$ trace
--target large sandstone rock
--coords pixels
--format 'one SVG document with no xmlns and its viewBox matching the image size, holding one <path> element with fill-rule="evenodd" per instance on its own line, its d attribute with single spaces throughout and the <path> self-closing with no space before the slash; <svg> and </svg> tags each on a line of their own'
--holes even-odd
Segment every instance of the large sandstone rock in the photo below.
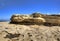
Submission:
<svg viewBox="0 0 60 41">
<path fill-rule="evenodd" d="M 24 24 L 38 24 L 51 25 L 60 25 L 60 17 L 51 16 L 47 15 L 43 15 L 39 13 L 34 13 L 30 15 L 20 15 L 18 14 L 12 15 L 10 24 L 11 23 L 15 23 Z"/>
<path fill-rule="evenodd" d="M 34 13 L 31 15 L 35 18 L 38 17 L 42 17 L 42 14 L 41 14 L 37 12 L 35 13 Z"/>
<path fill-rule="evenodd" d="M 29 16 L 28 15 L 24 15 L 14 14 L 16 15 L 12 15 L 11 20 L 10 18 L 11 22 L 21 22 L 25 19 L 29 18 Z"/>
<path fill-rule="evenodd" d="M 41 24 L 45 22 L 46 22 L 44 18 L 40 18 L 43 17 L 38 13 L 34 13 L 31 15 L 12 15 L 11 19 L 11 23 L 20 23 L 18 24 L 22 23 L 26 23 L 27 25 L 27 23 L 36 24 Z"/>
</svg>

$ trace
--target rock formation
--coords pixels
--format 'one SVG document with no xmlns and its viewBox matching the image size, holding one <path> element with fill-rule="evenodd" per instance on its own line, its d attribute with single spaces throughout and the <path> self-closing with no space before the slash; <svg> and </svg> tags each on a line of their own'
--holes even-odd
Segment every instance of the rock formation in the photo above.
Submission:
<svg viewBox="0 0 60 41">
<path fill-rule="evenodd" d="M 38 13 L 34 13 L 31 15 L 18 15 L 18 14 L 16 15 L 12 15 L 11 20 L 10 24 L 11 23 L 19 23 L 19 24 L 23 23 L 28 24 L 26 23 L 37 24 L 44 24 L 42 23 L 46 22 L 44 18 L 42 18 L 42 16 Z"/>
<path fill-rule="evenodd" d="M 0 41 L 60 41 L 60 26 L 54 26 L 48 27 L 50 26 L 37 25 L 18 25 L 20 24 L 16 25 L 14 24 L 10 24 L 6 22 L 0 22 Z"/>
<path fill-rule="evenodd" d="M 37 24 L 41 25 L 39 24 L 50 25 L 60 25 L 60 17 L 48 15 L 44 15 L 39 13 L 34 13 L 30 15 L 20 15 L 18 14 L 12 15 L 10 24 L 11 23 L 15 23 L 24 24 L 31 24 L 31 25 L 33 24 Z"/>
</svg>

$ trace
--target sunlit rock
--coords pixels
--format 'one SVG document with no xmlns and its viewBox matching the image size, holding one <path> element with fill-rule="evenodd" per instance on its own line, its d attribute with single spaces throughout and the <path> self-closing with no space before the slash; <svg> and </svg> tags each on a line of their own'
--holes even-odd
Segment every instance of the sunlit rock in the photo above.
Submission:
<svg viewBox="0 0 60 41">
<path fill-rule="evenodd" d="M 43 16 L 39 13 L 34 13 L 30 15 L 17 15 L 19 14 L 15 15 L 12 15 L 11 19 L 11 23 L 18 23 L 21 24 L 19 23 L 25 24 L 23 23 L 27 24 L 31 23 L 32 24 L 40 24 L 46 22 L 44 18 L 41 17 Z"/>
</svg>

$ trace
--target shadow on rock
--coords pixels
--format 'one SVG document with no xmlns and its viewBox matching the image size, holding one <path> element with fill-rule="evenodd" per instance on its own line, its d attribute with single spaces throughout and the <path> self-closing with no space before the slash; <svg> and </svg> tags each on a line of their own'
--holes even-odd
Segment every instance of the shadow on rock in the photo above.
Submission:
<svg viewBox="0 0 60 41">
<path fill-rule="evenodd" d="M 6 32 L 9 33 L 3 38 L 9 38 L 10 39 L 15 38 L 20 36 L 20 34 L 15 34 L 17 33 L 14 34 Z"/>
<path fill-rule="evenodd" d="M 43 23 L 39 23 L 31 22 L 11 22 L 8 24 L 12 24 L 21 25 L 43 25 Z"/>
</svg>

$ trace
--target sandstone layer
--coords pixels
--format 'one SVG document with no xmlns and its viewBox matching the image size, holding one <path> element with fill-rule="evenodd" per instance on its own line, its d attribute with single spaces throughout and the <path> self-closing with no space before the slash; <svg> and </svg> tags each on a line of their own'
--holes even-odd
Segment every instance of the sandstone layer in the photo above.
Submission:
<svg viewBox="0 0 60 41">
<path fill-rule="evenodd" d="M 42 24 L 54 26 L 52 25 L 59 25 L 60 27 L 60 17 L 59 17 L 55 15 L 56 16 L 49 15 L 45 15 L 38 13 L 34 13 L 30 15 L 22 15 L 18 14 L 12 15 L 10 20 L 11 20 L 10 24 L 11 23 L 17 24 L 15 23 L 20 24 L 36 24 L 41 25 Z"/>
<path fill-rule="evenodd" d="M 9 24 L 9 22 L 0 22 L 0 41 L 60 41 L 60 26 L 52 26 L 50 27 L 51 26 L 38 25 L 25 25 L 13 24 Z"/>
</svg>

